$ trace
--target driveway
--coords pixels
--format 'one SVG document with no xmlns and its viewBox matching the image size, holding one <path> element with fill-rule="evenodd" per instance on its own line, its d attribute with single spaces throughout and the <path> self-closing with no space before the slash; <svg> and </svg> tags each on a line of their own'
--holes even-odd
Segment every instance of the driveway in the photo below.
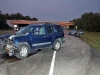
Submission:
<svg viewBox="0 0 100 75">
<path fill-rule="evenodd" d="M 100 75 L 100 59 L 91 54 L 91 50 L 89 49 L 91 49 L 89 45 L 85 43 L 77 37 L 72 36 L 68 35 L 67 36 L 67 31 L 65 31 L 66 43 L 64 43 L 64 44 L 60 51 L 57 51 L 57 52 L 50 49 L 45 49 L 40 51 L 36 54 L 32 54 L 28 57 L 22 60 L 20 60 L 14 57 L 9 57 L 4 54 L 3 55 L 0 51 L 0 75 Z"/>
</svg>

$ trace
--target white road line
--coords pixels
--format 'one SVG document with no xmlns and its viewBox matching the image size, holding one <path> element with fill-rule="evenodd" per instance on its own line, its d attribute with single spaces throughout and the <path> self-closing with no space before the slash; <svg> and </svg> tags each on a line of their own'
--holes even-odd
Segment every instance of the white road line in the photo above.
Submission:
<svg viewBox="0 0 100 75">
<path fill-rule="evenodd" d="M 50 68 L 49 75 L 53 75 L 54 67 L 55 59 L 56 55 L 56 51 L 54 51 L 52 60 Z"/>
</svg>

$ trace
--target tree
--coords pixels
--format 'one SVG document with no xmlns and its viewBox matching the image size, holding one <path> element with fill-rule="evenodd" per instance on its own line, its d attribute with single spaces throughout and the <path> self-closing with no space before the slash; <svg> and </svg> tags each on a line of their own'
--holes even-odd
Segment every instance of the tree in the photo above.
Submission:
<svg viewBox="0 0 100 75">
<path fill-rule="evenodd" d="M 30 16 L 25 16 L 25 20 L 31 20 Z"/>
<path fill-rule="evenodd" d="M 28 16 L 24 16 L 20 13 L 19 12 L 14 14 L 15 13 L 9 14 L 7 13 L 3 14 L 1 10 L 0 12 L 0 29 L 4 29 L 7 28 L 5 29 L 9 28 L 7 24 L 6 25 L 6 20 L 14 20 L 12 19 L 21 20 L 32 20 L 37 21 L 38 19 L 34 17 L 33 18 L 29 18 L 31 17 L 27 15 Z"/>
<path fill-rule="evenodd" d="M 0 11 L 0 13 L 1 15 L 2 11 Z"/>
<path fill-rule="evenodd" d="M 1 19 L 3 20 L 0 20 L 0 29 L 6 29 L 4 28 L 8 29 L 10 27 L 6 24 L 6 20 L 5 19 Z"/>
<path fill-rule="evenodd" d="M 81 18 L 76 19 L 72 20 L 76 23 L 74 24 L 78 26 L 78 28 L 79 28 L 90 31 L 97 31 L 95 32 L 100 31 L 100 13 L 96 13 L 90 12 L 88 13 L 84 13 L 81 17 Z"/>
<path fill-rule="evenodd" d="M 22 20 L 23 18 L 22 14 L 18 13 L 15 14 L 16 19 Z"/>
<path fill-rule="evenodd" d="M 38 21 L 38 19 L 34 17 L 33 16 L 32 20 L 37 21 Z"/>
</svg>

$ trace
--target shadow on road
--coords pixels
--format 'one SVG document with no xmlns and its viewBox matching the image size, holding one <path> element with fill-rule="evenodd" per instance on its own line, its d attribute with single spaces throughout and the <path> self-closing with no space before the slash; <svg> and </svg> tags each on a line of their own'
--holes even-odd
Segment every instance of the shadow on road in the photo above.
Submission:
<svg viewBox="0 0 100 75">
<path fill-rule="evenodd" d="M 15 62 L 21 60 L 17 58 L 13 56 L 14 57 L 11 57 L 6 54 L 0 54 L 0 58 L 3 59 L 8 62 Z"/>
<path fill-rule="evenodd" d="M 9 56 L 8 54 L 2 53 L 0 54 L 0 59 L 2 59 L 3 61 L 0 61 L 1 64 L 8 62 L 8 63 L 12 63 L 17 61 L 21 61 L 21 59 L 16 58 L 16 56 Z M 40 49 L 36 53 L 31 53 L 28 55 L 28 57 L 25 58 L 29 58 L 31 56 L 35 54 L 36 54 L 42 50 Z M 23 60 L 23 59 L 22 60 Z"/>
<path fill-rule="evenodd" d="M 20 61 L 21 59 L 19 59 L 14 56 L 10 56 L 7 54 L 4 53 L 0 54 L 0 59 L 4 59 L 4 61 L 12 63 L 10 62 L 13 62 Z M 41 49 L 40 49 L 35 53 L 33 53 L 29 54 L 27 58 L 28 58 L 33 55 L 41 51 Z M 22 59 L 22 60 L 23 60 L 24 59 Z"/>
</svg>

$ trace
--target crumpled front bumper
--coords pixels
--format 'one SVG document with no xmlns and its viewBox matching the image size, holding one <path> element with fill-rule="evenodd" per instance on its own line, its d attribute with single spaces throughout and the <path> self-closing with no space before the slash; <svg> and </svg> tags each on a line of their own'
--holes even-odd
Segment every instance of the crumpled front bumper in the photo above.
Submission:
<svg viewBox="0 0 100 75">
<path fill-rule="evenodd" d="M 0 41 L 0 49 L 1 51 L 6 53 L 10 56 L 13 56 L 16 52 L 17 49 L 18 48 L 14 47 L 14 43 L 11 41 L 7 40 L 4 40 Z"/>
<path fill-rule="evenodd" d="M 2 51 L 3 50 L 5 45 L 5 41 L 1 39 L 0 40 L 0 50 Z"/>
<path fill-rule="evenodd" d="M 0 50 L 3 49 L 2 43 L 0 43 Z"/>
</svg>

